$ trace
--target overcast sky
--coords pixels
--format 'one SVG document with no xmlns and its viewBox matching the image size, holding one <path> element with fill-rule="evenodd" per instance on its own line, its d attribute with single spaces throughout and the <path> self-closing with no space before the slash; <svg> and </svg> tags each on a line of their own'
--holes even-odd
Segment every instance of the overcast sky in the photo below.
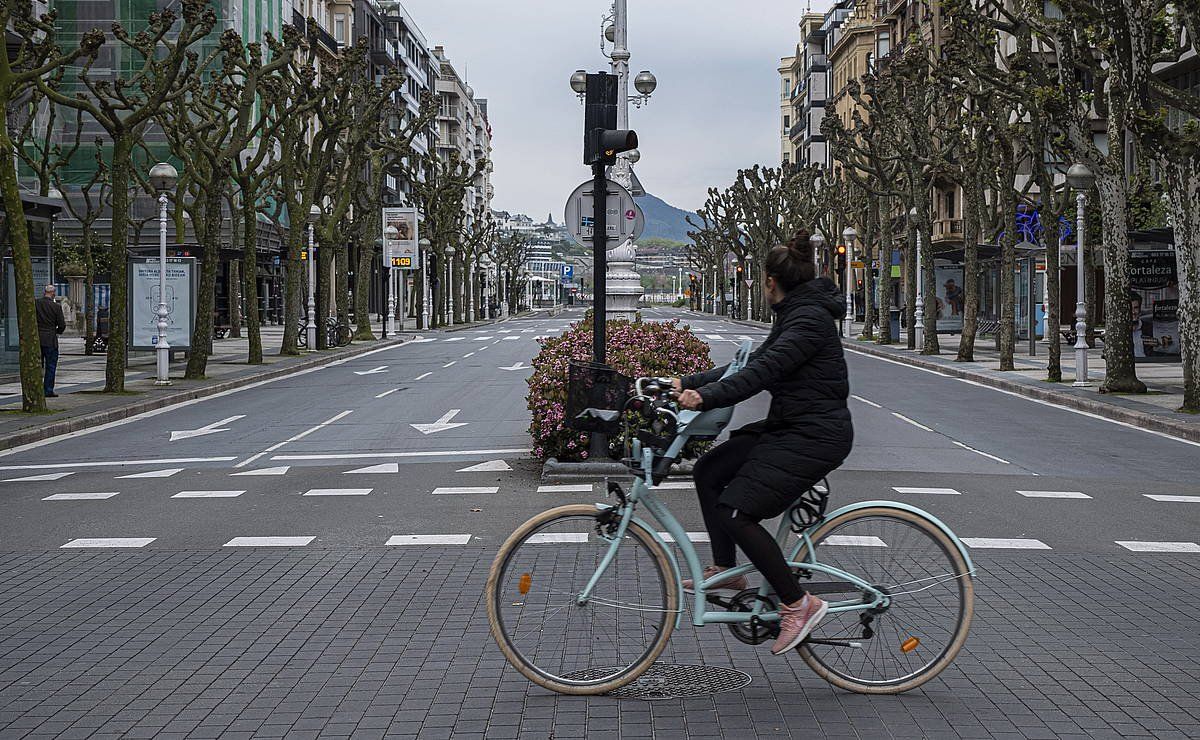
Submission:
<svg viewBox="0 0 1200 740">
<path fill-rule="evenodd" d="M 631 111 L 631 124 L 640 136 L 642 157 L 636 171 L 646 190 L 687 211 L 701 206 L 708 186 L 728 184 L 739 167 L 779 163 L 779 59 L 794 48 L 805 3 L 791 0 L 628 0 L 631 73 L 647 68 L 656 75 L 660 84 L 649 105 Z M 487 99 L 493 132 L 495 208 L 526 213 L 540 220 L 549 212 L 561 223 L 566 196 L 590 174 L 582 160 L 582 109 L 569 87 L 569 75 L 580 67 L 592 72 L 609 69 L 599 47 L 600 20 L 611 4 L 605 0 L 403 0 L 432 46 L 443 44 L 450 59 L 479 96 Z M 827 2 L 816 0 L 813 7 L 825 7 Z"/>
</svg>

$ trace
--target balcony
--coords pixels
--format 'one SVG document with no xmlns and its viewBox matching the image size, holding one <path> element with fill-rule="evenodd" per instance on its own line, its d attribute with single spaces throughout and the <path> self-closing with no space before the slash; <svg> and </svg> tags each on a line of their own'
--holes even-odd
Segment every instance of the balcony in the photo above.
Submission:
<svg viewBox="0 0 1200 740">
<path fill-rule="evenodd" d="M 943 241 L 954 241 L 962 239 L 963 223 L 962 219 L 938 219 L 933 222 L 933 230 L 932 239 L 934 242 Z"/>
<path fill-rule="evenodd" d="M 809 72 L 823 72 L 828 70 L 829 66 L 828 57 L 822 53 L 818 55 L 812 55 L 809 59 Z"/>
<path fill-rule="evenodd" d="M 293 8 L 292 19 L 292 25 L 304 32 L 312 31 L 317 38 L 318 42 L 331 51 L 336 53 L 339 47 L 337 40 L 325 29 L 319 23 L 314 22 L 310 30 L 308 26 L 307 20 L 303 14 Z"/>
<path fill-rule="evenodd" d="M 802 136 L 805 130 L 805 122 L 801 121 L 791 126 L 788 132 L 789 139 L 795 141 L 797 138 Z"/>
</svg>

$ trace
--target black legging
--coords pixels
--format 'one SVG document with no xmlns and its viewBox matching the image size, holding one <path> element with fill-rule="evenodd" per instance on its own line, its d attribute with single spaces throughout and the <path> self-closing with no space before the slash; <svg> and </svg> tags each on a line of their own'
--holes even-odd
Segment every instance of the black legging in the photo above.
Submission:
<svg viewBox="0 0 1200 740">
<path fill-rule="evenodd" d="M 720 495 L 736 475 L 759 438 L 756 434 L 745 433 L 736 435 L 703 455 L 696 463 L 693 474 L 706 527 L 708 531 L 715 565 L 727 568 L 736 566 L 736 546 L 740 548 L 772 587 L 783 603 L 792 604 L 804 597 L 805 592 L 799 585 L 773 536 L 755 518 L 719 502 Z"/>
</svg>

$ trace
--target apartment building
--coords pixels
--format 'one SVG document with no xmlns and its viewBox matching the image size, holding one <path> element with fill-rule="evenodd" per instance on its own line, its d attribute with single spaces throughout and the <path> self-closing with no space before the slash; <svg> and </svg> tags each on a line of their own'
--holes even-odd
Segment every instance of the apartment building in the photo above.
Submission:
<svg viewBox="0 0 1200 740">
<path fill-rule="evenodd" d="M 825 31 L 823 27 L 826 16 L 819 13 L 805 13 L 799 24 L 799 38 L 792 55 L 782 59 L 778 70 L 781 77 L 781 162 L 801 165 L 818 164 L 824 166 L 829 165 L 825 137 L 821 134 L 821 123 L 826 111 L 829 63 L 824 46 Z"/>
<path fill-rule="evenodd" d="M 481 218 L 490 211 L 491 200 L 494 193 L 490 180 L 492 142 L 492 131 L 487 116 L 487 100 L 476 97 L 474 92 L 451 62 L 443 46 L 437 45 L 432 51 L 437 71 L 435 88 L 439 104 L 437 120 L 437 154 L 447 160 L 454 151 L 462 161 L 473 163 L 482 160 L 488 160 L 488 165 L 481 171 L 464 196 L 464 205 L 469 219 Z"/>
</svg>

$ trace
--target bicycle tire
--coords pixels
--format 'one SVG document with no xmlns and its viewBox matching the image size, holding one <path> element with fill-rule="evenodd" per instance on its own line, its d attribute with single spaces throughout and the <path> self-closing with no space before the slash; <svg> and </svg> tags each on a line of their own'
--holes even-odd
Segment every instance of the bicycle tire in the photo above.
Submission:
<svg viewBox="0 0 1200 740">
<path fill-rule="evenodd" d="M 350 327 L 346 325 L 338 325 L 336 334 L 337 346 L 341 347 L 348 346 L 352 340 L 352 333 Z"/>
<path fill-rule="evenodd" d="M 298 332 L 297 339 L 297 347 L 302 348 L 307 348 L 307 326 L 301 325 Z"/>
<path fill-rule="evenodd" d="M 596 695 L 611 692 L 634 681 L 652 665 L 665 648 L 673 631 L 679 608 L 677 583 L 668 553 L 648 531 L 635 523 L 630 523 L 626 533 L 647 551 L 656 568 L 664 603 L 661 609 L 662 618 L 652 642 L 632 663 L 598 679 L 574 679 L 554 673 L 533 663 L 521 648 L 513 644 L 508 633 L 501 609 L 501 601 L 511 605 L 512 595 L 501 591 L 510 561 L 522 544 L 538 545 L 529 543 L 529 538 L 559 520 L 570 518 L 594 519 L 601 513 L 594 505 L 576 504 L 553 508 L 536 515 L 517 528 L 501 546 L 490 568 L 485 591 L 491 633 L 501 651 L 512 666 L 532 682 L 554 692 L 570 695 Z M 561 571 L 571 559 L 560 557 L 557 550 L 553 558 L 556 571 Z M 585 580 L 595 571 L 585 567 L 579 571 Z M 587 673 L 591 668 L 575 673 Z M 630 545 L 622 544 L 622 550 Z"/>
<path fill-rule="evenodd" d="M 918 670 L 890 680 L 867 680 L 830 665 L 818 652 L 826 648 L 805 642 L 796 648 L 804 661 L 815 673 L 836 687 L 857 693 L 870 694 L 899 694 L 916 688 L 933 679 L 952 663 L 966 641 L 973 616 L 974 595 L 973 580 L 964 558 L 956 545 L 944 531 L 926 517 L 907 510 L 883 506 L 876 506 L 849 512 L 821 524 L 809 536 L 818 550 L 826 537 L 854 522 L 871 519 L 888 519 L 904 523 L 926 535 L 945 555 L 954 568 L 953 577 L 944 581 L 958 583 L 958 616 L 954 631 L 936 657 Z M 873 550 L 878 553 L 887 552 L 889 547 L 862 547 L 858 550 Z M 807 558 L 807 547 L 802 547 L 796 561 Z M 824 621 L 814 632 L 813 637 L 821 637 Z M 906 629 L 912 629 L 912 624 L 903 624 Z M 845 549 L 841 542 L 837 547 L 840 551 Z M 868 579 L 862 572 L 855 574 Z M 894 557 L 894 552 L 888 552 L 889 557 Z M 880 618 L 887 617 L 887 611 Z"/>
</svg>

